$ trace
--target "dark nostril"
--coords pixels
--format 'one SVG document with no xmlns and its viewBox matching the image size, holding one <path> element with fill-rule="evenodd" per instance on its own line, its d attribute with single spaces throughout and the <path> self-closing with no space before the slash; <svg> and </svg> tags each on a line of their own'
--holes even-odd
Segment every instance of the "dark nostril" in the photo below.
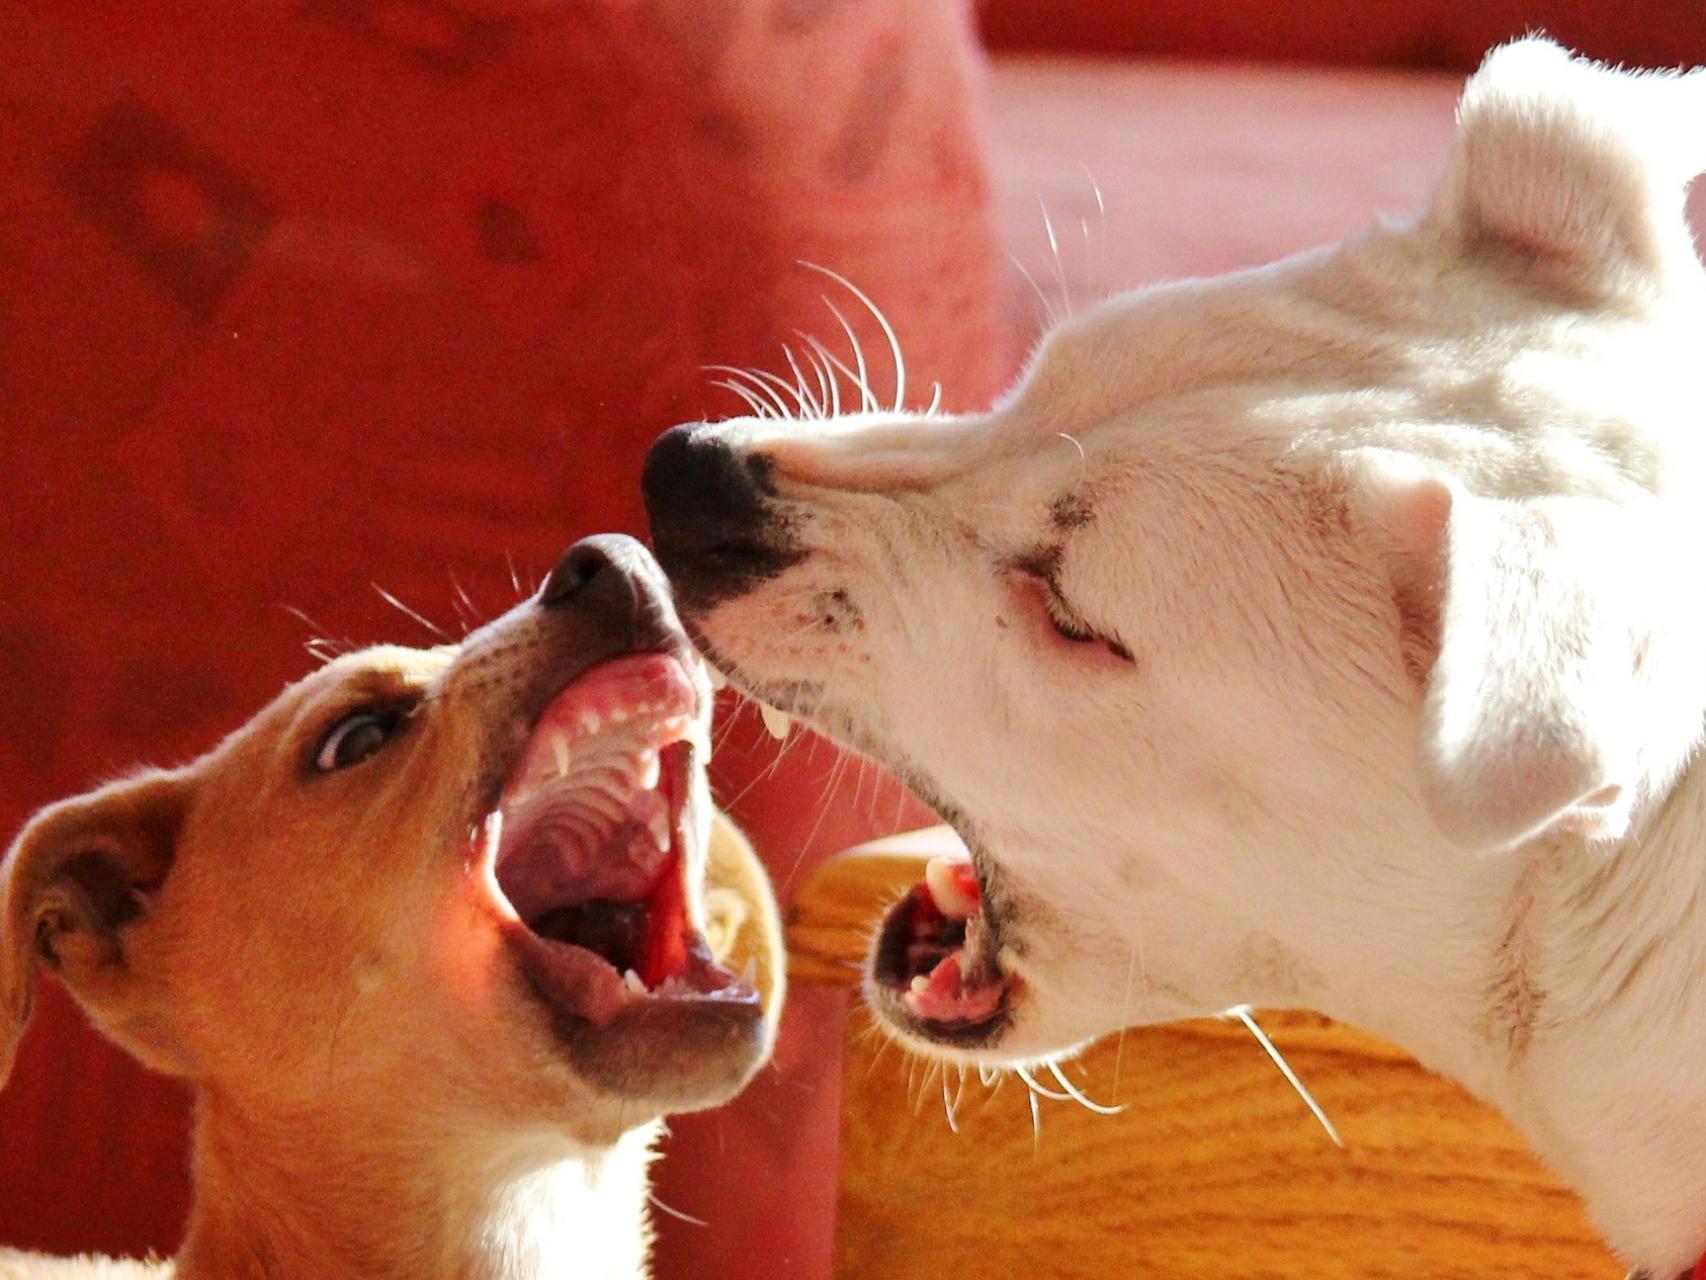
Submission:
<svg viewBox="0 0 1706 1280">
<path fill-rule="evenodd" d="M 540 593 L 540 602 L 548 608 L 568 603 L 581 595 L 601 577 L 616 570 L 610 550 L 603 539 L 589 538 L 575 544 L 565 552 L 548 577 Z"/>
</svg>

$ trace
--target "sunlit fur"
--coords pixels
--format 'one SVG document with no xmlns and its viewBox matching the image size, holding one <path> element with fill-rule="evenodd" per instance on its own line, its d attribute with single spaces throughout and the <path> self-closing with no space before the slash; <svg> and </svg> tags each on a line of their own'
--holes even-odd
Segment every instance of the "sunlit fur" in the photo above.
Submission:
<svg viewBox="0 0 1706 1280">
<path fill-rule="evenodd" d="M 553 641 L 531 601 L 459 643 L 428 650 L 378 647 L 338 657 L 292 687 L 204 758 L 176 770 L 143 772 L 45 810 L 24 829 L 0 870 L 0 1080 L 24 1026 L 37 969 L 52 967 L 101 1030 L 146 1063 L 196 1086 L 195 1204 L 175 1271 L 0 1254 L 3 1280 L 172 1274 L 184 1279 L 530 1280 L 548 1275 L 633 1280 L 645 1273 L 647 1174 L 661 1113 L 724 1102 L 761 1063 L 765 1046 L 712 1088 L 681 1062 L 692 1097 L 616 1096 L 576 1076 L 544 1010 L 527 994 L 494 924 L 504 908 L 470 852 L 477 794 L 500 745 L 518 735 L 517 696 Z M 697 863 L 690 868 L 691 915 L 738 973 L 750 958 L 772 1016 L 782 988 L 778 925 L 764 874 L 744 839 L 711 810 L 702 768 L 690 782 Z M 83 927 L 58 872 L 86 849 L 110 854 L 136 879 L 146 909 L 111 936 Z M 357 768 L 316 776 L 309 767 L 329 725 L 356 706 L 401 695 L 420 699 L 405 733 Z M 702 713 L 694 735 L 705 744 L 711 693 L 698 670 Z M 37 944 L 45 920 L 52 931 L 52 966 Z M 669 1064 L 647 1077 L 669 1086 Z"/>
<path fill-rule="evenodd" d="M 1006 1034 L 979 1052 L 914 1047 L 980 1066 L 1036 1061 L 1125 1026 L 1252 1005 L 1308 1005 L 1388 1035 L 1501 1107 L 1588 1202 L 1596 1222 L 1631 1262 L 1672 1275 L 1706 1249 L 1706 856 L 1706 771 L 1692 765 L 1706 708 L 1706 635 L 1696 571 L 1706 504 L 1703 277 L 1682 217 L 1684 183 L 1706 165 L 1706 78 L 1612 73 L 1533 40 L 1498 50 L 1466 90 L 1448 171 L 1424 212 L 1259 271 L 1150 289 L 1083 312 L 1050 332 L 1014 393 L 990 412 L 928 420 L 878 409 L 798 425 L 767 416 L 706 429 L 765 459 L 790 567 L 691 618 L 735 682 L 889 763 L 942 808 L 971 844 L 1020 990 Z M 1011 565 L 1049 567 L 1063 608 L 1099 638 L 1073 644 L 1016 590 Z"/>
</svg>

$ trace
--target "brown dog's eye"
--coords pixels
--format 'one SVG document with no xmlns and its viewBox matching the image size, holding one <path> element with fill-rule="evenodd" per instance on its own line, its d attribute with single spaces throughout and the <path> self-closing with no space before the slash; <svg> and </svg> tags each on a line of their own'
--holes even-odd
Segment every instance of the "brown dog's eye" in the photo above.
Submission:
<svg viewBox="0 0 1706 1280">
<path fill-rule="evenodd" d="M 328 773 L 357 765 L 372 757 L 388 742 L 402 721 L 402 715 L 395 711 L 380 712 L 364 711 L 347 716 L 333 727 L 322 742 L 315 757 L 315 767 L 319 772 Z"/>
</svg>

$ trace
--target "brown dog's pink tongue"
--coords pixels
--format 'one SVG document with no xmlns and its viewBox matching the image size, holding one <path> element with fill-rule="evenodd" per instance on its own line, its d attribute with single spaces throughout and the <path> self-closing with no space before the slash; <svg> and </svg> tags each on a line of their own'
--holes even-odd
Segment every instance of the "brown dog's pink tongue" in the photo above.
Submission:
<svg viewBox="0 0 1706 1280">
<path fill-rule="evenodd" d="M 1000 1009 L 1004 989 L 998 980 L 970 987 L 965 984 L 959 953 L 944 958 L 927 977 L 916 978 L 904 997 L 908 1006 L 919 1018 L 942 1022 L 981 1022 L 991 1017 Z"/>
</svg>

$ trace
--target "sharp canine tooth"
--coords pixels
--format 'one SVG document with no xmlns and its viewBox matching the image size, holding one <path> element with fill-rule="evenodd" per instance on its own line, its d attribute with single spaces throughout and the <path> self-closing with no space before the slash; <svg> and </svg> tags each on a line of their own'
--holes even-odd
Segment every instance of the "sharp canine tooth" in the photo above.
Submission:
<svg viewBox="0 0 1706 1280">
<path fill-rule="evenodd" d="M 623 981 L 625 987 L 629 992 L 639 995 L 646 994 L 646 988 L 639 976 L 633 969 L 629 969 L 624 972 Z"/>
<path fill-rule="evenodd" d="M 744 985 L 750 987 L 755 987 L 757 978 L 756 956 L 749 956 L 744 965 L 739 981 Z"/>
<path fill-rule="evenodd" d="M 791 717 L 785 712 L 761 702 L 759 706 L 762 718 L 766 728 L 772 737 L 780 740 L 786 738 L 791 726 Z"/>
<path fill-rule="evenodd" d="M 569 751 L 567 742 L 563 736 L 559 735 L 552 738 L 552 748 L 559 778 L 567 776 L 569 770 Z"/>
<path fill-rule="evenodd" d="M 727 677 L 716 667 L 707 665 L 707 670 L 710 686 L 714 693 L 728 687 Z"/>
<path fill-rule="evenodd" d="M 661 769 L 659 753 L 655 751 L 647 751 L 641 758 L 640 783 L 643 790 L 652 790 L 656 788 L 659 782 Z"/>
<path fill-rule="evenodd" d="M 976 882 L 970 870 L 970 863 L 962 859 L 938 856 L 930 859 L 926 865 L 925 883 L 936 906 L 948 918 L 969 920 L 978 915 L 981 906 Z"/>
<path fill-rule="evenodd" d="M 661 808 L 652 812 L 648 825 L 657 848 L 661 852 L 667 852 L 670 846 L 670 834 L 667 813 Z"/>
<path fill-rule="evenodd" d="M 911 980 L 909 987 L 910 994 L 921 996 L 929 990 L 929 982 L 927 977 L 923 975 L 916 975 Z"/>
</svg>

